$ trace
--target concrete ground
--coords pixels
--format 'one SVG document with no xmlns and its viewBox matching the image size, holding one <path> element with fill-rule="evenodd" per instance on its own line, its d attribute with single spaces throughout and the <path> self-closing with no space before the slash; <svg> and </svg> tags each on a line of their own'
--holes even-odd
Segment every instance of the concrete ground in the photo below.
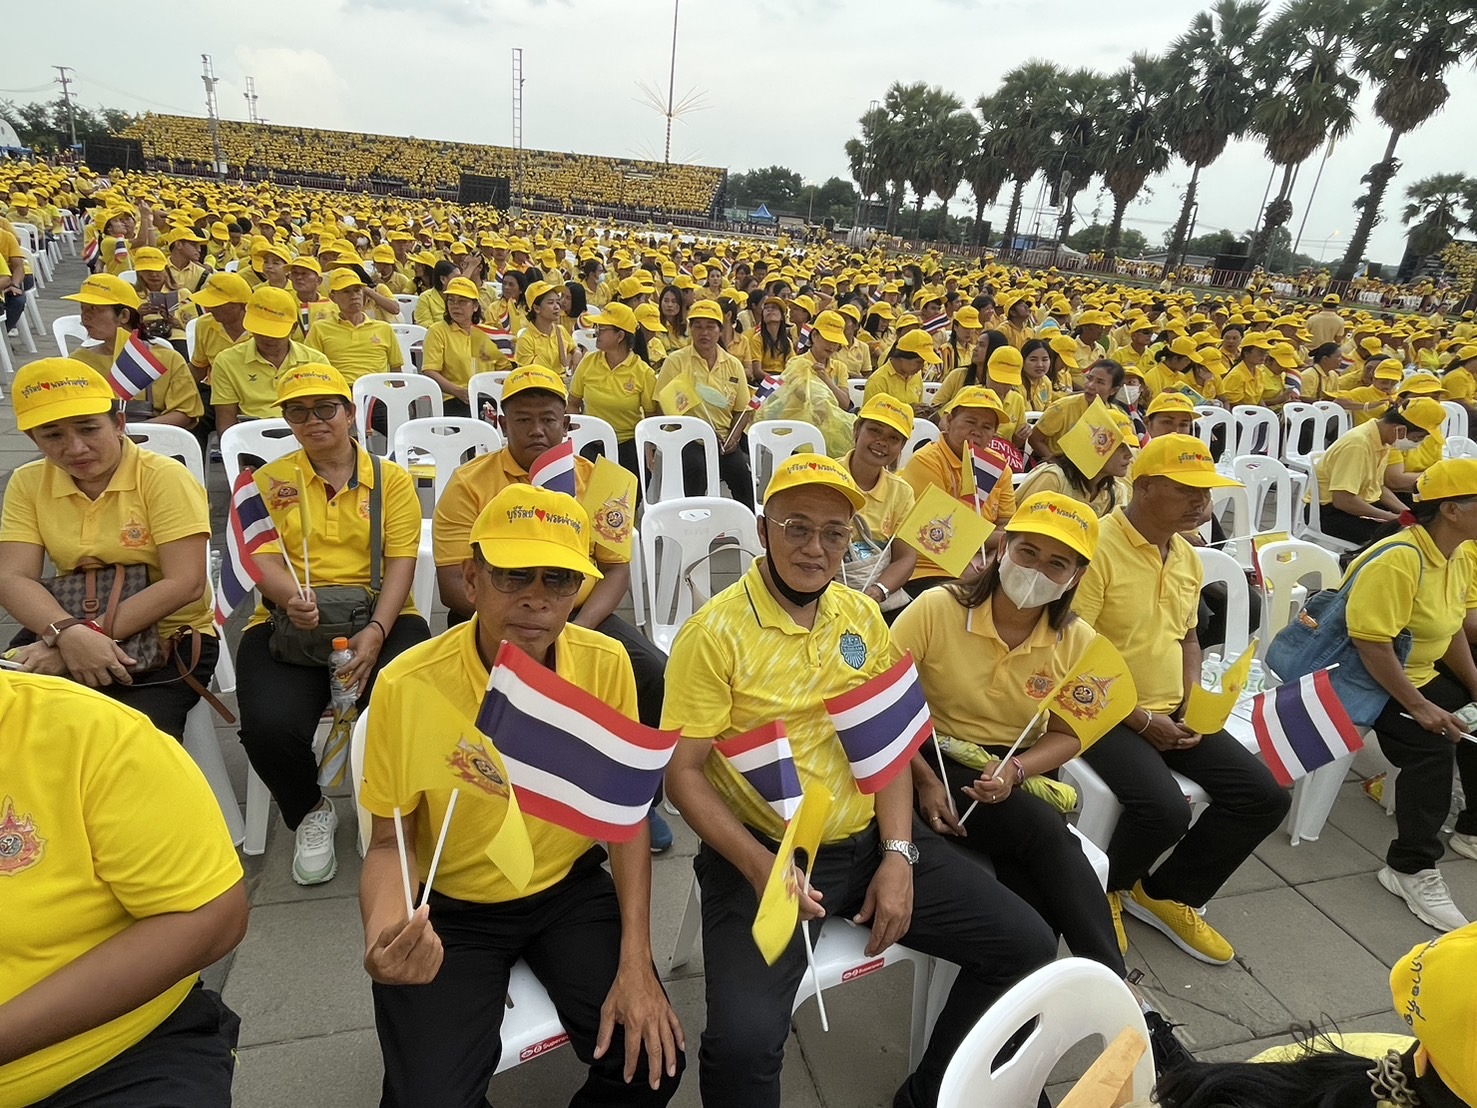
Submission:
<svg viewBox="0 0 1477 1108">
<path fill-rule="evenodd" d="M 1290 1025 L 1318 1020 L 1348 1030 L 1400 1031 L 1387 986 L 1389 967 L 1407 951 L 1434 934 L 1374 881 L 1394 824 L 1350 775 L 1320 840 L 1293 847 L 1282 831 L 1265 841 L 1208 907 L 1207 918 L 1236 946 L 1237 958 L 1223 968 L 1204 965 L 1185 956 L 1155 931 L 1129 919 L 1130 965 L 1143 971 L 1148 993 L 1202 1060 L 1241 1060 L 1287 1037 Z M 242 1018 L 236 1098 L 239 1108 L 269 1108 L 308 1103 L 318 1108 L 349 1108 L 377 1103 L 381 1074 L 356 896 L 359 868 L 349 800 L 339 799 L 338 876 L 327 885 L 301 889 L 289 877 L 293 838 L 275 816 L 264 856 L 244 859 L 252 908 L 249 932 L 238 949 L 205 975 Z M 812 1002 L 798 1013 L 786 1052 L 784 1108 L 886 1108 L 906 1072 L 911 970 L 894 967 L 827 992 L 831 1031 L 822 1033 Z M 653 944 L 657 962 L 687 1034 L 692 1063 L 705 1014 L 701 956 L 671 972 L 670 955 L 691 878 L 695 836 L 675 816 L 676 846 L 654 861 Z M 581 1082 L 580 1066 L 570 1050 L 561 1048 L 493 1079 L 488 1099 L 499 1105 L 563 1104 Z M 79 261 L 67 257 L 40 298 L 49 333 L 36 338 L 41 355 L 29 355 L 12 339 L 17 364 L 55 353 L 49 322 L 75 306 L 58 298 L 76 289 L 85 274 Z M 27 439 L 17 431 L 8 399 L 0 403 L 0 489 L 13 468 L 36 456 Z M 1449 854 L 1442 866 L 1459 905 L 1477 914 L 1477 863 Z M 232 727 L 221 726 L 218 733 L 240 797 L 245 795 L 245 759 Z M 1059 1096 L 1083 1063 L 1076 1051 L 1059 1066 L 1050 1091 Z M 226 492 L 220 466 L 214 466 L 209 490 L 218 528 Z M 695 1068 L 672 1103 L 680 1108 L 699 1104 Z M 3 620 L 0 631 L 8 639 L 15 625 Z"/>
</svg>

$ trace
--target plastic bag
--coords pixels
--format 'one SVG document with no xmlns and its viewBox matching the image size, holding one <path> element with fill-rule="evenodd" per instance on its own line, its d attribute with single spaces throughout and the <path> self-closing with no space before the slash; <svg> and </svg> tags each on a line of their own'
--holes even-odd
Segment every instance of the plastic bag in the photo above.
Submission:
<svg viewBox="0 0 1477 1108">
<path fill-rule="evenodd" d="M 806 370 L 785 380 L 760 406 L 756 418 L 760 420 L 788 419 L 808 422 L 820 431 L 830 457 L 839 458 L 852 449 L 855 416 L 843 410 L 829 387 Z"/>
</svg>

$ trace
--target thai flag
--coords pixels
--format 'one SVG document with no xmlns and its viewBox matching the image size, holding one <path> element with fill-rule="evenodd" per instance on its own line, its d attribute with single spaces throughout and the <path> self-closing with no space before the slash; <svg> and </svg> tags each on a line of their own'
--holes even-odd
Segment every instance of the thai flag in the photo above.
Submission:
<svg viewBox="0 0 1477 1108">
<path fill-rule="evenodd" d="M 1262 753 L 1276 780 L 1285 787 L 1314 770 L 1362 748 L 1362 738 L 1338 698 L 1327 669 L 1321 669 L 1262 693 L 1253 699 L 1252 725 Z"/>
<path fill-rule="evenodd" d="M 879 792 L 906 766 L 914 752 L 934 732 L 930 714 L 910 653 L 884 673 L 837 697 L 826 699 L 825 704 L 849 761 L 860 792 L 869 794 Z"/>
<path fill-rule="evenodd" d="M 497 655 L 477 724 L 501 755 L 522 811 L 594 840 L 628 842 L 644 824 L 663 773 L 681 735 L 658 731 L 634 722 L 561 677 L 511 644 L 504 643 Z"/>
<path fill-rule="evenodd" d="M 515 339 L 511 332 L 502 328 L 497 328 L 479 324 L 478 329 L 489 336 L 505 357 L 512 359 L 515 347 Z"/>
<path fill-rule="evenodd" d="M 798 809 L 803 794 L 787 733 L 782 721 L 776 721 L 752 731 L 717 742 L 714 749 L 731 763 L 782 820 L 788 822 Z"/>
<path fill-rule="evenodd" d="M 766 373 L 754 387 L 754 393 L 748 406 L 752 409 L 757 409 L 783 384 L 782 379 Z"/>
<path fill-rule="evenodd" d="M 969 448 L 977 498 L 983 500 L 990 494 L 1008 467 L 1005 459 L 988 450 L 981 451 L 971 443 Z"/>
<path fill-rule="evenodd" d="M 237 609 L 260 581 L 260 574 L 251 557 L 266 542 L 279 540 L 279 533 L 254 480 L 252 470 L 246 469 L 237 476 L 229 506 L 226 536 L 226 557 L 221 566 L 220 584 L 216 594 L 216 623 L 223 627 L 227 618 Z"/>
<path fill-rule="evenodd" d="M 101 250 L 101 245 L 100 238 L 95 238 L 83 247 L 81 261 L 91 269 L 99 259 Z"/>
<path fill-rule="evenodd" d="M 115 240 L 114 255 L 114 261 L 120 263 L 127 259 L 129 253 L 127 240 L 120 236 Z"/>
<path fill-rule="evenodd" d="M 153 352 L 148 341 L 135 331 L 129 337 L 117 356 L 109 374 L 109 382 L 116 394 L 125 402 L 130 400 L 147 389 L 166 373 L 166 368 Z"/>
<path fill-rule="evenodd" d="M 575 453 L 573 441 L 567 437 L 561 444 L 546 451 L 535 460 L 529 471 L 529 481 L 533 486 L 546 488 L 572 496 L 576 496 Z"/>
</svg>

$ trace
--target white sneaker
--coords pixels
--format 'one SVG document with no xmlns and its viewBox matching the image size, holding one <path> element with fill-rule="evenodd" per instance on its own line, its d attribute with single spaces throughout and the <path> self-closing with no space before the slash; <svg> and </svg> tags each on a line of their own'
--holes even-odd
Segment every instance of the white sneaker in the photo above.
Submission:
<svg viewBox="0 0 1477 1108">
<path fill-rule="evenodd" d="M 323 806 L 309 813 L 296 830 L 292 877 L 297 884 L 306 886 L 327 882 L 336 875 L 336 860 L 334 837 L 338 820 L 331 801 L 325 798 Z"/>
<path fill-rule="evenodd" d="M 1387 866 L 1378 870 L 1377 879 L 1386 890 L 1402 898 L 1413 914 L 1427 924 L 1444 932 L 1467 926 L 1469 922 L 1453 902 L 1447 885 L 1439 870 L 1433 868 L 1410 874 L 1398 873 Z"/>
<path fill-rule="evenodd" d="M 1477 860 L 1477 835 L 1455 832 L 1451 835 L 1449 844 L 1452 850 L 1459 854 L 1471 859 Z"/>
</svg>

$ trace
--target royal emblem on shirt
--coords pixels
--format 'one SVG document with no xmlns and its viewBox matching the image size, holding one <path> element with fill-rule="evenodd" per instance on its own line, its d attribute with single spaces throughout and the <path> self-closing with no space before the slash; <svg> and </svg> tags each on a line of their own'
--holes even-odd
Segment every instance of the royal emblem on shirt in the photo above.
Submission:
<svg viewBox="0 0 1477 1108">
<path fill-rule="evenodd" d="M 938 516 L 929 520 L 919 529 L 917 545 L 931 554 L 938 554 L 946 550 L 952 542 L 955 531 L 952 512 L 946 516 Z"/>
<path fill-rule="evenodd" d="M 1046 698 L 1056 685 L 1050 673 L 1043 671 L 1038 671 L 1027 678 L 1025 684 L 1025 691 L 1028 696 L 1038 701 Z"/>
<path fill-rule="evenodd" d="M 866 663 L 868 653 L 865 641 L 861 636 L 851 631 L 842 634 L 839 641 L 839 651 L 844 661 L 854 669 L 859 670 Z"/>
<path fill-rule="evenodd" d="M 269 510 L 276 510 L 285 509 L 298 503 L 301 494 L 294 480 L 279 480 L 269 476 L 268 480 L 269 484 L 267 496 Z"/>
<path fill-rule="evenodd" d="M 594 515 L 593 523 L 598 537 L 611 544 L 621 544 L 630 539 L 632 514 L 631 509 L 631 495 L 629 491 L 621 494 L 613 495 L 605 501 Z"/>
<path fill-rule="evenodd" d="M 136 549 L 148 546 L 151 539 L 150 532 L 147 525 L 130 516 L 130 518 L 119 531 L 119 541 L 124 548 Z"/>
<path fill-rule="evenodd" d="M 488 795 L 497 796 L 508 796 L 508 787 L 496 765 L 480 745 L 470 742 L 464 737 L 459 740 L 457 747 L 447 758 L 447 763 L 454 774 L 469 785 Z"/>
<path fill-rule="evenodd" d="M 0 814 L 0 876 L 13 875 L 33 866 L 43 858 L 46 841 L 37 834 L 33 817 L 28 814 L 23 818 L 17 816 L 13 799 L 6 795 Z"/>
</svg>

